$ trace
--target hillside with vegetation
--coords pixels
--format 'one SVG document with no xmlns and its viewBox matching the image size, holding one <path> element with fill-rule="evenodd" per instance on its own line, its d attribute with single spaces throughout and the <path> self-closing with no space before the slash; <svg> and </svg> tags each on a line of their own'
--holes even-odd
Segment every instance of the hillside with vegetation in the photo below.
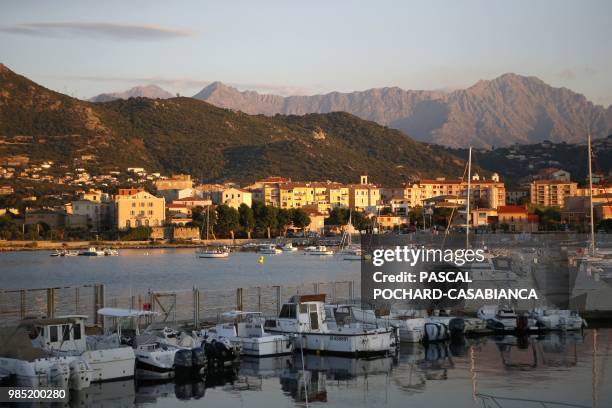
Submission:
<svg viewBox="0 0 612 408">
<path fill-rule="evenodd" d="M 588 172 L 588 150 L 586 142 L 577 144 L 545 142 L 527 145 L 517 145 L 490 150 L 478 149 L 473 152 L 473 162 L 484 169 L 500 173 L 508 183 L 512 184 L 523 181 L 545 169 L 555 168 L 565 170 L 570 173 L 572 180 L 585 184 Z M 606 138 L 596 139 L 592 141 L 593 159 L 593 172 L 607 177 L 612 170 L 612 134 Z M 467 159 L 468 154 L 467 149 L 449 149 L 448 152 Z"/>
<path fill-rule="evenodd" d="M 23 154 L 33 160 L 51 160 L 69 166 L 85 161 L 88 167 L 94 166 L 100 169 L 143 167 L 150 171 L 189 173 L 206 182 L 230 180 L 245 183 L 273 174 L 282 175 L 298 180 L 320 180 L 329 179 L 345 182 L 357 181 L 360 173 L 367 172 L 373 182 L 396 185 L 410 178 L 425 176 L 461 176 L 465 162 L 441 148 L 416 142 L 400 132 L 346 113 L 312 114 L 301 116 L 275 116 L 251 115 L 217 107 L 193 98 L 150 99 L 136 98 L 100 103 L 81 101 L 42 87 L 0 64 L 0 159 Z"/>
</svg>

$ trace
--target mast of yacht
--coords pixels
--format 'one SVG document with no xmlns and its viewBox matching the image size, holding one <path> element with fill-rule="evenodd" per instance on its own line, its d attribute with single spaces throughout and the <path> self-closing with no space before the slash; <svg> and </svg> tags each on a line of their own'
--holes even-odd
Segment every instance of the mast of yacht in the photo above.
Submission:
<svg viewBox="0 0 612 408">
<path fill-rule="evenodd" d="M 466 209 L 466 248 L 470 248 L 469 247 L 470 213 L 470 209 L 471 187 L 471 170 L 472 152 L 472 148 L 470 145 L 469 149 L 468 162 L 468 171 L 467 186 Z"/>
<path fill-rule="evenodd" d="M 590 244 L 591 248 L 591 255 L 594 256 L 595 254 L 595 233 L 594 220 L 593 197 L 592 169 L 592 157 L 591 136 L 589 130 L 588 135 L 588 161 L 589 183 L 589 187 L 590 209 L 590 222 L 591 240 Z"/>
</svg>

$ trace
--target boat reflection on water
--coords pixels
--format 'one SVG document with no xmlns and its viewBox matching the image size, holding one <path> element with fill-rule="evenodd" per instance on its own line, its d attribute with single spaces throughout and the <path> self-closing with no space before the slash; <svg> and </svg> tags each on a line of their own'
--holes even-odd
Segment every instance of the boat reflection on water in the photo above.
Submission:
<svg viewBox="0 0 612 408">
<path fill-rule="evenodd" d="M 86 389 L 70 392 L 70 406 L 73 407 L 133 407 L 136 395 L 134 379 L 126 379 L 126 380 L 106 382 L 94 383 Z"/>
<path fill-rule="evenodd" d="M 611 388 L 601 376 L 608 360 L 607 347 L 612 339 L 610 330 L 588 330 L 581 332 L 554 332 L 524 336 L 501 335 L 477 338 L 455 338 L 449 342 L 426 344 L 402 344 L 398 355 L 374 358 L 357 358 L 297 353 L 290 355 L 263 358 L 245 357 L 238 368 L 222 373 L 209 373 L 206 377 L 180 378 L 165 383 L 124 381 L 96 384 L 82 391 L 70 393 L 71 407 L 183 406 L 184 401 L 200 401 L 213 406 L 227 405 L 247 396 L 257 403 L 269 406 L 286 406 L 290 404 L 323 403 L 333 406 L 361 406 L 365 403 L 374 405 L 384 394 L 389 406 L 402 406 L 412 403 L 416 406 L 429 403 L 434 406 L 443 402 L 460 407 L 501 407 L 562 406 L 576 407 L 593 405 L 610 407 Z"/>
</svg>

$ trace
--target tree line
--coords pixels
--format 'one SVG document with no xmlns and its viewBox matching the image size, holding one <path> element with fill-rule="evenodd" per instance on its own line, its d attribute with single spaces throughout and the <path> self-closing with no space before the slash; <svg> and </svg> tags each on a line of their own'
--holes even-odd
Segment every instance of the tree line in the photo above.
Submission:
<svg viewBox="0 0 612 408">
<path fill-rule="evenodd" d="M 208 233 L 212 238 L 257 237 L 271 237 L 275 235 L 286 235 L 290 226 L 301 231 L 311 223 L 311 219 L 302 208 L 290 209 L 281 209 L 271 206 L 267 206 L 260 202 L 254 202 L 251 208 L 243 202 L 238 209 L 225 205 L 205 208 L 199 206 L 192 209 L 192 221 L 186 225 L 200 227 L 203 237 Z"/>
</svg>

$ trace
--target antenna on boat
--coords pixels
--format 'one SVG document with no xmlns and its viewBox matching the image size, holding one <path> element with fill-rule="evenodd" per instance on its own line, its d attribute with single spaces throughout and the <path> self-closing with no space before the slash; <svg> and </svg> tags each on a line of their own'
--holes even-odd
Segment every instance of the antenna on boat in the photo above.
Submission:
<svg viewBox="0 0 612 408">
<path fill-rule="evenodd" d="M 471 170 L 472 152 L 472 148 L 470 145 L 469 149 L 468 160 L 468 171 L 467 186 L 466 209 L 466 248 L 469 248 L 469 240 L 470 218 L 470 209 L 471 187 Z"/>
<path fill-rule="evenodd" d="M 591 255 L 594 256 L 595 254 L 595 235 L 594 220 L 593 197 L 592 169 L 592 155 L 591 138 L 590 129 L 587 130 L 588 148 L 588 162 L 589 184 L 589 188 L 590 210 L 590 224 L 591 240 L 590 244 L 591 248 Z"/>
</svg>

